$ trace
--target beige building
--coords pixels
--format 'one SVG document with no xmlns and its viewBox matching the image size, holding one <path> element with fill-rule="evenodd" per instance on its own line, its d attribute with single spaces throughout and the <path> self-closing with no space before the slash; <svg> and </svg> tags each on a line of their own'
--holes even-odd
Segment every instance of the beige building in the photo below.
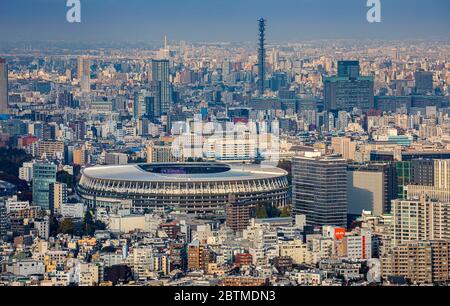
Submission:
<svg viewBox="0 0 450 306">
<path fill-rule="evenodd" d="M 335 153 L 339 154 L 346 160 L 354 160 L 355 158 L 356 146 L 356 142 L 352 141 L 350 138 L 346 137 L 333 137 L 332 139 L 332 143 L 331 145 L 334 152 Z"/>
<path fill-rule="evenodd" d="M 73 164 L 76 165 L 85 165 L 88 163 L 88 159 L 87 152 L 84 148 L 77 148 L 73 150 Z"/>
<path fill-rule="evenodd" d="M 308 250 L 308 246 L 300 240 L 297 239 L 289 241 L 284 241 L 279 244 L 279 251 L 281 257 L 286 256 L 292 258 L 294 264 L 313 264 L 313 257 L 312 253 Z"/>
<path fill-rule="evenodd" d="M 405 189 L 408 198 L 418 198 L 422 195 L 425 195 L 431 199 L 436 201 L 445 202 L 450 202 L 450 191 L 445 189 L 439 188 L 432 186 L 412 185 L 408 185 Z"/>
<path fill-rule="evenodd" d="M 96 286 L 99 282 L 99 266 L 89 263 L 84 263 L 79 265 L 79 286 Z"/>
<path fill-rule="evenodd" d="M 49 193 L 50 201 L 50 209 L 54 212 L 60 214 L 62 210 L 62 206 L 67 203 L 67 185 L 63 183 L 56 182 L 51 184 L 50 185 L 50 195 Z"/>
<path fill-rule="evenodd" d="M 48 158 L 50 157 L 59 156 L 63 157 L 64 155 L 64 143 L 61 141 L 41 140 L 38 145 L 38 156 L 42 158 L 44 156 Z"/>
<path fill-rule="evenodd" d="M 151 144 L 147 146 L 147 163 L 158 163 L 177 162 L 182 160 L 182 159 L 174 155 L 172 151 L 172 146 L 170 145 L 159 145 Z"/>
<path fill-rule="evenodd" d="M 426 196 L 422 195 L 420 199 L 406 200 L 392 200 L 392 215 L 393 219 L 392 232 L 392 240 L 394 246 L 403 243 L 416 240 L 433 240 L 450 239 L 450 203 L 433 201 L 429 200 Z"/>
<path fill-rule="evenodd" d="M 358 215 L 364 210 L 372 211 L 375 215 L 380 216 L 385 212 L 384 182 L 383 178 L 384 178 L 383 172 L 367 171 L 347 171 L 347 189 L 348 213 Z"/>
<path fill-rule="evenodd" d="M 441 189 L 445 189 L 450 195 L 450 159 L 446 159 L 448 160 L 435 160 L 434 163 L 434 177 L 435 187 Z"/>
<path fill-rule="evenodd" d="M 348 214 L 356 215 L 360 215 L 363 210 L 370 211 L 376 216 L 380 216 L 389 212 L 391 204 L 391 200 L 397 198 L 397 180 L 395 176 L 396 170 L 394 166 L 388 163 L 380 163 L 354 164 L 347 165 L 347 198 Z"/>
</svg>

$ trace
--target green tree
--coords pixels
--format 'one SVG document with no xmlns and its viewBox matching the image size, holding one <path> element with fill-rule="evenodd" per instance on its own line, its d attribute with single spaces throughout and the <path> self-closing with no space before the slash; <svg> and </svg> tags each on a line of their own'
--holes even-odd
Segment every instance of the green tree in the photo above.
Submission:
<svg viewBox="0 0 450 306">
<path fill-rule="evenodd" d="M 289 210 L 287 206 L 286 206 L 282 208 L 280 215 L 280 217 L 290 217 L 290 214 Z"/>
<path fill-rule="evenodd" d="M 58 228 L 58 233 L 60 233 L 74 235 L 75 230 L 75 226 L 74 222 L 70 219 L 63 219 L 60 224 Z"/>
<path fill-rule="evenodd" d="M 256 212 L 256 216 L 259 220 L 260 219 L 268 218 L 267 210 L 265 205 L 264 204 L 260 204 L 257 207 Z"/>
<path fill-rule="evenodd" d="M 75 185 L 75 183 L 74 176 L 70 175 L 68 172 L 64 171 L 60 171 L 58 172 L 56 177 L 58 182 L 66 184 L 68 188 L 73 189 Z"/>
<path fill-rule="evenodd" d="M 103 222 L 94 220 L 94 215 L 93 211 L 88 210 L 85 215 L 84 220 L 84 227 L 83 225 L 84 234 L 87 235 L 91 236 L 98 230 L 105 230 L 106 226 Z"/>
<path fill-rule="evenodd" d="M 19 168 L 21 167 L 24 162 L 32 161 L 32 156 L 27 154 L 24 150 L 4 148 L 0 148 L 0 172 L 2 172 L 18 177 L 19 172 Z"/>
</svg>

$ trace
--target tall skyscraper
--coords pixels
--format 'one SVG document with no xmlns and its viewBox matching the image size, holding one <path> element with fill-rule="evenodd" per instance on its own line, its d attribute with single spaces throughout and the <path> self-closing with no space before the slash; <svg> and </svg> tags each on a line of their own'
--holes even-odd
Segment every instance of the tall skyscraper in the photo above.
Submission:
<svg viewBox="0 0 450 306">
<path fill-rule="evenodd" d="M 81 89 L 82 92 L 89 92 L 90 90 L 90 59 L 86 57 L 79 57 L 78 59 L 77 74 Z"/>
<path fill-rule="evenodd" d="M 134 119 L 138 119 L 145 115 L 146 110 L 145 103 L 145 99 L 146 93 L 143 89 L 143 91 L 134 93 L 133 108 L 133 115 Z"/>
<path fill-rule="evenodd" d="M 153 121 L 155 117 L 155 97 L 153 96 L 146 96 L 144 101 L 146 110 L 145 115 L 145 117 L 151 121 Z"/>
<path fill-rule="evenodd" d="M 56 174 L 57 168 L 55 164 L 47 163 L 35 163 L 33 166 L 33 201 L 35 205 L 47 210 L 50 208 L 50 185 L 56 182 Z"/>
<path fill-rule="evenodd" d="M 8 67 L 5 59 L 0 58 L 0 114 L 7 114 L 8 112 Z"/>
<path fill-rule="evenodd" d="M 149 78 L 149 83 L 155 82 L 159 82 L 159 92 L 160 100 L 159 98 L 160 106 L 160 114 L 157 115 L 163 115 L 167 114 L 170 110 L 172 102 L 172 90 L 170 82 L 169 67 L 169 60 L 152 60 L 150 65 Z"/>
<path fill-rule="evenodd" d="M 306 215 L 307 225 L 318 226 L 329 225 L 346 227 L 347 223 L 347 185 L 346 160 L 332 156 L 324 157 L 314 153 L 308 153 L 303 157 L 298 157 L 294 158 L 292 171 L 293 177 L 293 211 L 295 215 L 299 214 Z"/>
<path fill-rule="evenodd" d="M 261 97 L 264 93 L 265 89 L 265 63 L 266 59 L 265 40 L 265 24 L 266 20 L 263 18 L 258 19 L 259 25 L 259 39 L 258 60 L 258 86 L 259 94 Z"/>
<path fill-rule="evenodd" d="M 152 112 L 154 117 L 160 117 L 162 113 L 161 112 L 161 82 L 155 81 L 150 81 L 148 85 L 149 89 L 147 96 L 152 98 L 153 99 L 152 104 L 153 102 L 152 108 Z"/>
<path fill-rule="evenodd" d="M 374 107 L 374 81 L 372 76 L 361 76 L 360 74 L 359 61 L 340 61 L 338 64 L 338 76 L 323 76 L 324 88 L 324 105 L 326 110 L 345 110 L 349 111 L 356 107 L 363 110 L 368 110 Z"/>
</svg>

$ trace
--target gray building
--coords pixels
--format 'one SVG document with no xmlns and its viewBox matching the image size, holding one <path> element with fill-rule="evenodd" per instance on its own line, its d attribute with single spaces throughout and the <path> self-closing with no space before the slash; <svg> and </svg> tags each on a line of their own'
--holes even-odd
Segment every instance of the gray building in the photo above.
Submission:
<svg viewBox="0 0 450 306">
<path fill-rule="evenodd" d="M 411 161 L 411 183 L 415 185 L 434 186 L 434 161 L 430 159 L 417 159 Z"/>
<path fill-rule="evenodd" d="M 105 164 L 108 165 L 124 165 L 128 164 L 128 155 L 123 153 L 106 153 L 105 158 Z"/>
<path fill-rule="evenodd" d="M 159 99 L 154 100 L 159 101 L 160 105 L 159 110 L 161 115 L 167 114 L 170 110 L 172 102 L 172 90 L 170 82 L 169 65 L 169 60 L 152 60 L 148 77 L 150 83 L 155 82 L 159 82 Z M 152 87 L 156 87 L 153 84 Z"/>
<path fill-rule="evenodd" d="M 78 60 L 77 71 L 77 75 L 82 92 L 88 92 L 90 91 L 91 75 L 91 66 L 90 68 L 91 63 L 89 58 L 87 57 L 79 57 Z"/>
<path fill-rule="evenodd" d="M 386 112 L 395 112 L 400 109 L 404 109 L 408 112 L 411 108 L 412 104 L 412 96 L 375 96 L 374 101 L 374 107 L 379 110 Z"/>
<path fill-rule="evenodd" d="M 359 69 L 359 62 L 355 61 L 340 61 L 338 64 L 338 76 L 323 77 L 324 87 L 324 106 L 326 110 L 351 110 L 355 107 L 363 110 L 367 110 L 374 107 L 374 81 L 372 76 L 360 76 Z"/>
<path fill-rule="evenodd" d="M 315 153 L 306 153 L 306 157 L 297 157 L 293 159 L 292 173 L 293 177 L 293 213 L 296 215 L 301 214 L 306 215 L 306 219 L 307 225 L 316 226 L 330 225 L 347 227 L 347 186 L 346 161 L 340 158 L 333 156 L 321 157 L 323 156 L 315 156 Z"/>
<path fill-rule="evenodd" d="M 418 94 L 425 94 L 432 93 L 433 89 L 433 76 L 432 72 L 424 71 L 416 71 L 414 75 L 415 77 L 415 92 Z"/>
<path fill-rule="evenodd" d="M 347 167 L 347 189 L 348 215 L 356 215 L 360 216 L 363 210 L 372 211 L 374 215 L 379 216 L 390 212 L 391 200 L 395 199 L 397 195 L 397 186 L 396 167 L 391 163 L 376 163 L 372 164 L 352 164 Z"/>
</svg>

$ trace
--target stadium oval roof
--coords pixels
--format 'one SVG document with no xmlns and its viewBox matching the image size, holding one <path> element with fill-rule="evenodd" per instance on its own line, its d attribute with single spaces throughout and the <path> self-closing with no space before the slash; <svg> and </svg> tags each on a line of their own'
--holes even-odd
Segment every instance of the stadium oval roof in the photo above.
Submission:
<svg viewBox="0 0 450 306">
<path fill-rule="evenodd" d="M 234 181 L 270 179 L 287 176 L 288 173 L 284 170 L 273 166 L 265 165 L 231 164 L 215 163 L 155 163 L 151 164 L 132 164 L 116 166 L 97 166 L 83 169 L 82 174 L 87 177 L 100 180 L 143 182 L 193 182 L 224 181 Z"/>
</svg>

